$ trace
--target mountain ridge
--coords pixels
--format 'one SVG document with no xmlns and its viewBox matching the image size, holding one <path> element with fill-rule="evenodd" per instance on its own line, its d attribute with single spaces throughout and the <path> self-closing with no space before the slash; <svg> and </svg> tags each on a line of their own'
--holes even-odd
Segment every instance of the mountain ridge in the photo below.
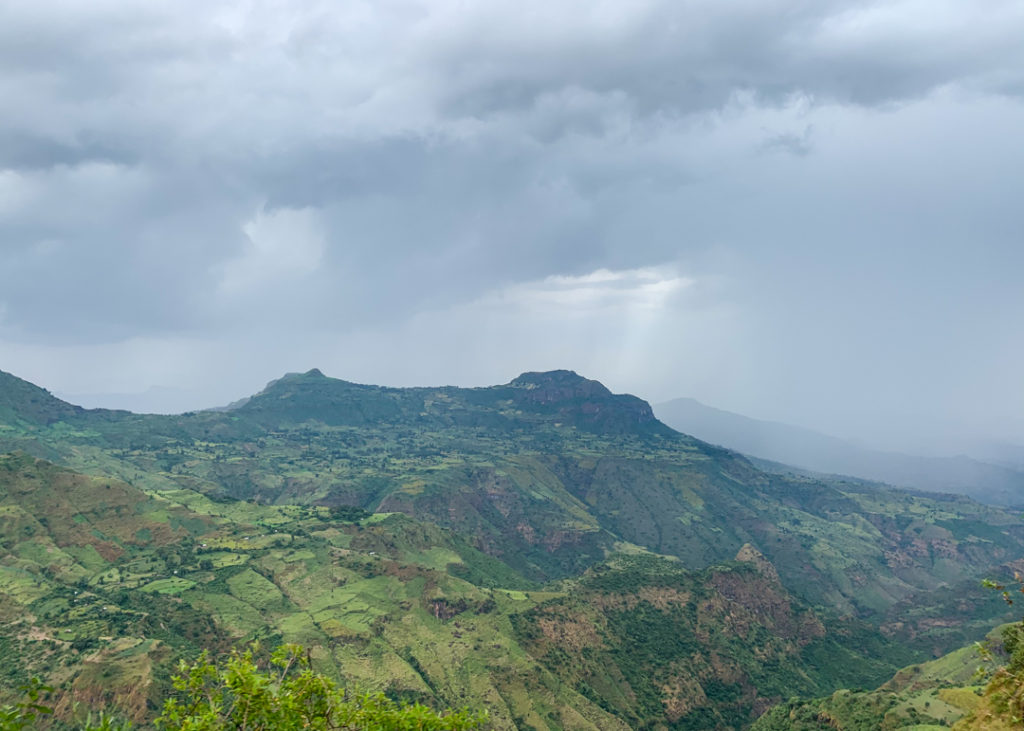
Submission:
<svg viewBox="0 0 1024 731">
<path fill-rule="evenodd" d="M 423 414 L 424 401 L 435 393 L 447 397 L 461 397 L 477 405 L 485 405 L 489 396 L 493 403 L 507 401 L 538 416 L 562 417 L 581 427 L 601 430 L 628 431 L 632 425 L 664 432 L 666 426 L 658 422 L 648 402 L 630 394 L 614 394 L 599 381 L 588 379 L 571 370 L 533 371 L 524 372 L 505 384 L 480 387 L 433 386 L 393 387 L 358 383 L 327 376 L 317 367 L 304 372 L 291 372 L 270 381 L 262 390 L 224 406 L 166 415 L 143 414 L 116 409 L 96 408 L 88 409 L 66 402 L 42 388 L 9 373 L 0 370 L 0 415 L 30 423 L 49 424 L 64 418 L 122 413 L 137 417 L 182 416 L 197 413 L 239 412 L 252 415 L 268 411 L 271 404 L 289 399 L 318 398 L 331 408 L 353 407 L 357 409 L 377 406 L 368 413 L 354 419 L 356 423 L 385 418 Z M 337 422 L 338 414 L 330 415 L 322 408 L 314 412 Z M 384 404 L 383 396 L 390 396 L 394 403 Z M 310 408 L 308 402 L 298 408 Z"/>
<path fill-rule="evenodd" d="M 583 429 L 602 433 L 665 432 L 669 429 L 657 420 L 649 403 L 630 394 L 614 394 L 598 381 L 585 378 L 572 371 L 525 372 L 505 384 L 472 388 L 450 386 L 430 387 L 391 387 L 356 383 L 326 376 L 318 368 L 302 373 L 291 373 L 272 381 L 259 392 L 228 409 L 231 413 L 253 417 L 262 423 L 279 419 L 314 419 L 333 426 L 351 426 L 408 421 L 467 426 L 509 426 L 525 416 L 538 420 L 552 420 Z"/>
<path fill-rule="evenodd" d="M 69 416 L 76 415 L 84 410 L 58 398 L 47 390 L 7 372 L 0 370 L 0 420 L 14 420 L 33 425 L 45 425 Z"/>
<path fill-rule="evenodd" d="M 961 455 L 948 457 L 928 457 L 869 449 L 836 437 L 805 428 L 778 422 L 756 419 L 708 406 L 694 399 L 681 398 L 656 405 L 655 411 L 670 427 L 756 458 L 824 474 L 843 475 L 926 491 L 963 494 L 988 503 L 1007 506 L 1024 506 L 1024 473 L 1005 466 L 985 462 Z"/>
</svg>

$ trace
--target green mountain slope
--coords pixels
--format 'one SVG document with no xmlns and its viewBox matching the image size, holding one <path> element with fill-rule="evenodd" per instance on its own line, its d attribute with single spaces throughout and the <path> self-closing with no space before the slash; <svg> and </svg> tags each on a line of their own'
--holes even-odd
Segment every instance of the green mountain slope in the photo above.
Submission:
<svg viewBox="0 0 1024 731">
<path fill-rule="evenodd" d="M 745 727 L 767 707 L 794 692 L 811 693 L 849 683 L 878 682 L 914 654 L 900 645 L 888 643 L 863 623 L 826 616 L 828 630 L 819 615 L 785 591 L 772 565 L 748 545 L 742 548 L 737 561 L 696 572 L 687 571 L 677 563 L 647 554 L 620 557 L 591 569 L 565 594 L 515 617 L 517 629 L 529 648 L 552 672 L 602 706 L 627 719 L 632 728 L 709 729 Z"/>
<path fill-rule="evenodd" d="M 810 603 L 865 615 L 882 615 L 894 604 L 934 588 L 976 578 L 988 568 L 1022 555 L 1024 529 L 1015 515 L 950 496 L 913 496 L 883 487 L 763 473 L 740 456 L 670 430 L 655 419 L 645 401 L 612 394 L 599 384 L 566 371 L 526 374 L 505 385 L 478 389 L 440 388 L 393 389 L 352 384 L 311 372 L 283 377 L 234 410 L 167 417 L 67 408 L 59 420 L 30 430 L 9 424 L 3 446 L 20 448 L 90 473 L 112 475 L 150 490 L 190 489 L 211 495 L 278 504 L 355 505 L 371 511 L 409 513 L 457 530 L 476 546 L 537 581 L 570 576 L 603 559 L 621 540 L 680 558 L 687 567 L 697 569 L 732 558 L 742 545 L 752 543 L 776 565 L 785 585 Z"/>
<path fill-rule="evenodd" d="M 170 598 L 158 584 L 186 581 L 175 576 L 191 559 L 198 538 L 216 531 L 214 520 L 115 481 L 75 474 L 25 455 L 0 456 L 0 617 L 0 648 L 6 661 L 0 667 L 0 688 L 7 694 L 34 674 L 49 678 L 63 689 L 59 710 L 66 711 L 73 701 L 101 704 L 112 703 L 137 718 L 152 710 L 165 688 L 169 658 L 178 653 L 196 652 L 200 647 L 226 648 L 228 638 L 210 616 Z"/>
<path fill-rule="evenodd" d="M 164 686 L 170 659 L 202 645 L 218 647 L 260 636 L 315 646 L 322 667 L 367 686 L 452 707 L 470 700 L 492 710 L 501 728 L 739 727 L 780 698 L 877 685 L 897 667 L 960 646 L 1006 613 L 994 597 L 976 600 L 963 586 L 1024 554 L 1024 530 L 1017 515 L 957 497 L 906 493 L 876 485 L 764 473 L 739 455 L 667 429 L 639 398 L 618 395 L 571 372 L 530 373 L 496 387 L 394 389 L 352 384 L 311 372 L 286 376 L 231 410 L 164 416 L 77 409 L 14 377 L 5 376 L 0 448 L 44 457 L 92 476 L 75 475 L 22 455 L 8 458 L 12 485 L 27 485 L 34 470 L 46 475 L 38 484 L 76 482 L 85 497 L 60 504 L 44 502 L 45 488 L 6 494 L 4 540 L 11 544 L 1 606 L 25 624 L 4 639 L 27 660 L 11 667 L 7 685 L 31 671 L 57 672 L 72 699 L 106 693 L 95 672 L 148 678 L 128 705 L 139 718 Z M 51 597 L 92 607 L 85 613 L 43 612 Z M 44 652 L 17 644 L 28 636 L 58 644 Z M 167 628 L 190 625 L 196 633 L 151 630 L 141 617 Z M 121 656 L 138 658 L 139 668 L 123 670 Z M 361 510 L 376 515 L 354 523 Z M 648 558 L 624 559 L 622 550 Z"/>
<path fill-rule="evenodd" d="M 44 389 L 0 370 L 0 422 L 7 430 L 12 431 L 20 427 L 29 429 L 54 423 L 58 421 L 79 416 L 83 410 L 61 401 Z"/>
<path fill-rule="evenodd" d="M 828 632 L 818 614 L 784 590 L 769 562 L 747 546 L 740 562 L 691 573 L 680 562 L 640 552 L 600 562 L 579 579 L 541 589 L 506 565 L 468 545 L 459 535 L 400 514 L 378 514 L 353 522 L 326 508 L 219 503 L 188 490 L 150 494 L 116 481 L 80 475 L 25 455 L 0 456 L 0 537 L 6 553 L 0 565 L 0 643 L 8 660 L 0 673 L 0 696 L 36 673 L 59 686 L 57 712 L 66 717 L 74 703 L 114 706 L 138 721 L 153 716 L 176 658 L 260 638 L 266 645 L 295 641 L 311 648 L 317 667 L 355 686 L 446 706 L 469 704 L 490 711 L 495 728 L 610 729 L 665 724 L 672 728 L 705 728 L 710 719 L 724 728 L 749 722 L 760 709 L 795 689 L 822 693 L 850 681 L 864 683 L 888 674 L 908 654 L 866 627 L 845 620 Z M 833 653 L 844 659 L 842 672 L 819 660 Z M 874 658 L 864 653 L 869 635 Z"/>
<path fill-rule="evenodd" d="M 805 701 L 794 700 L 774 708 L 762 716 L 752 727 L 752 731 L 824 731 L 831 728 L 846 731 L 884 731 L 940 729 L 952 726 L 970 728 L 971 716 L 984 710 L 983 694 L 984 684 L 983 676 L 994 670 L 1000 658 L 1006 658 L 1002 648 L 1002 637 L 1011 624 L 989 632 L 988 643 L 994 654 L 984 658 L 977 645 L 964 647 L 932 661 L 907 666 L 874 691 L 840 690 L 828 697 Z M 998 726 L 981 724 L 978 728 L 994 728 Z"/>
</svg>

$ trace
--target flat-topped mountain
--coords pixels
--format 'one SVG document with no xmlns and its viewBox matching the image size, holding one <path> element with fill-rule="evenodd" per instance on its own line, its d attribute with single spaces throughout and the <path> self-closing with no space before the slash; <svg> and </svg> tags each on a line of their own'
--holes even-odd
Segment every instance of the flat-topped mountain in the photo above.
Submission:
<svg viewBox="0 0 1024 731">
<path fill-rule="evenodd" d="M 357 426 L 391 424 L 488 427 L 504 429 L 522 428 L 544 421 L 600 433 L 666 433 L 671 431 L 656 420 L 649 404 L 636 396 L 612 394 L 603 384 L 566 370 L 524 373 L 507 384 L 480 388 L 438 387 L 395 388 L 358 384 L 325 376 L 319 369 L 299 374 L 289 374 L 268 384 L 264 390 L 231 409 L 236 415 L 268 424 L 283 422 L 295 423 L 312 420 L 333 426 Z"/>
</svg>

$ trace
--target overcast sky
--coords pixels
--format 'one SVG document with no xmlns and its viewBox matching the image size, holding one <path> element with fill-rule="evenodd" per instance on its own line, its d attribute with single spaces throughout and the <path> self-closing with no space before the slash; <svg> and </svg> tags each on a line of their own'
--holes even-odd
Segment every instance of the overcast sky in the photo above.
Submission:
<svg viewBox="0 0 1024 731">
<path fill-rule="evenodd" d="M 720 408 L 894 444 L 921 436 L 971 435 L 1024 441 L 1024 8 L 1022 0 L 845 2 L 827 0 L 375 1 L 292 2 L 0 0 L 0 367 L 85 404 L 181 411 L 236 400 L 283 373 L 318 367 L 331 376 L 390 385 L 504 383 L 522 371 L 567 367 L 655 402 L 688 395 Z"/>
</svg>

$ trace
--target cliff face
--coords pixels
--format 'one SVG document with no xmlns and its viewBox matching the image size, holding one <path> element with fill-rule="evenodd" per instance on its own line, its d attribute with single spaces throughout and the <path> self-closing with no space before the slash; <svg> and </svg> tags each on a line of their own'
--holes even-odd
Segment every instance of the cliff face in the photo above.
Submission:
<svg viewBox="0 0 1024 731">
<path fill-rule="evenodd" d="M 548 404 L 576 399 L 605 399 L 613 394 L 600 382 L 582 377 L 573 371 L 561 370 L 544 372 L 527 372 L 512 380 L 509 385 L 522 391 L 520 400 Z"/>
<path fill-rule="evenodd" d="M 522 408 L 544 411 L 555 414 L 558 420 L 570 425 L 596 429 L 603 432 L 626 433 L 636 430 L 666 432 L 672 431 L 657 421 L 650 405 L 645 401 L 634 396 L 613 394 L 600 382 L 584 378 L 572 371 L 560 370 L 540 373 L 532 372 L 522 374 L 508 385 L 513 389 L 513 400 Z"/>
</svg>

